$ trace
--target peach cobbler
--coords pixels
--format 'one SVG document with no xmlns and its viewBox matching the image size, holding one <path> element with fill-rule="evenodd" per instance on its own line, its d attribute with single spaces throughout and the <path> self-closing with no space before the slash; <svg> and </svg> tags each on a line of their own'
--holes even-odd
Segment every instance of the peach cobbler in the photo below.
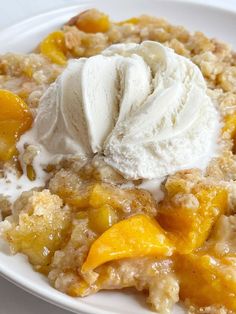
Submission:
<svg viewBox="0 0 236 314">
<path fill-rule="evenodd" d="M 172 25 L 161 19 L 144 15 L 119 22 L 114 22 L 106 15 L 92 8 L 74 17 L 61 28 L 48 35 L 33 52 L 25 55 L 8 53 L 0 57 L 0 235 L 9 245 L 13 254 L 24 253 L 36 271 L 45 274 L 53 287 L 71 296 L 84 297 L 102 290 L 132 287 L 148 293 L 147 301 L 157 313 L 169 313 L 177 301 L 183 301 L 190 313 L 236 313 L 236 147 L 236 56 L 229 46 L 198 32 L 191 34 L 182 27 Z"/>
</svg>

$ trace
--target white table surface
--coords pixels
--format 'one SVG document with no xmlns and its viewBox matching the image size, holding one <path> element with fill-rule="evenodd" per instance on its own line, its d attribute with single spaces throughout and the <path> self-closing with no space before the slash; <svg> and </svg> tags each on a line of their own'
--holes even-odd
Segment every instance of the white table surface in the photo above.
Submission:
<svg viewBox="0 0 236 314">
<path fill-rule="evenodd" d="M 43 301 L 27 293 L 0 277 L 0 314 L 68 314 L 71 313 Z M 0 10 L 1 14 L 0 25 L 0 29 L 10 26 L 29 17 L 55 9 L 76 4 L 82 0 L 0 0 Z M 229 9 L 236 10 L 236 0 L 207 0 L 208 4 L 217 6 Z M 206 0 L 196 0 L 196 2 L 206 3 Z M 110 0 L 115 1 L 117 0 Z"/>
</svg>

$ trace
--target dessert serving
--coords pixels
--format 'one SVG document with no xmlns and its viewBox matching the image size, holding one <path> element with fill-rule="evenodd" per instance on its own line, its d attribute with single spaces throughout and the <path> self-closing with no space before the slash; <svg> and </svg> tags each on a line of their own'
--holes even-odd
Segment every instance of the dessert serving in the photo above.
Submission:
<svg viewBox="0 0 236 314">
<path fill-rule="evenodd" d="M 236 125 L 236 55 L 228 45 L 197 32 L 192 35 L 182 27 L 172 25 L 161 19 L 144 15 L 119 22 L 112 22 L 106 14 L 92 8 L 79 14 L 43 39 L 34 52 L 27 54 L 7 53 L 0 58 L 0 235 L 10 247 L 12 254 L 23 253 L 35 270 L 47 276 L 49 283 L 58 290 L 74 297 L 84 297 L 102 290 L 112 290 L 130 287 L 147 294 L 147 302 L 153 310 L 159 313 L 170 313 L 177 302 L 182 301 L 190 313 L 236 313 L 236 215 L 236 168 L 235 147 Z"/>
</svg>

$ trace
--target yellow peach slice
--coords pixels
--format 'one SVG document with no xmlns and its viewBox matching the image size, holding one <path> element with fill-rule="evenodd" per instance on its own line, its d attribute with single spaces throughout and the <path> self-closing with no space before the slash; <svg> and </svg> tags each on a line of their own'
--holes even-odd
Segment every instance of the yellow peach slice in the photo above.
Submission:
<svg viewBox="0 0 236 314">
<path fill-rule="evenodd" d="M 163 230 L 154 219 L 142 214 L 138 214 L 115 224 L 101 235 L 92 245 L 86 260 L 82 267 L 82 272 L 86 272 L 92 270 L 101 265 L 109 261 L 125 258 L 131 258 L 147 256 L 153 256 L 162 257 L 169 256 L 173 253 L 174 248 L 166 236 Z"/>
<path fill-rule="evenodd" d="M 5 161 L 10 160 L 17 153 L 15 145 L 20 136 L 27 130 L 29 129 L 31 125 L 33 120 L 32 115 L 28 107 L 24 101 L 18 96 L 9 91 L 5 90 L 0 90 L 0 160 Z"/>
<path fill-rule="evenodd" d="M 83 12 L 77 16 L 76 21 L 76 26 L 81 30 L 88 33 L 107 32 L 110 27 L 110 24 L 109 17 L 103 13 L 100 12 L 94 9 L 92 9 Z"/>
<path fill-rule="evenodd" d="M 225 211 L 227 207 L 228 199 L 227 191 L 225 189 L 218 187 L 205 187 L 194 194 L 199 204 L 196 208 L 189 208 L 186 206 L 174 206 L 171 202 L 170 204 L 163 202 L 159 209 L 157 219 L 163 229 L 168 231 L 168 236 L 175 244 L 179 253 L 186 254 L 191 252 L 203 244 L 207 238 L 214 224 Z"/>
<path fill-rule="evenodd" d="M 54 63 L 61 65 L 65 65 L 66 63 L 66 48 L 65 44 L 64 33 L 61 31 L 56 31 L 46 36 L 48 37 L 44 38 L 40 45 L 40 52 L 47 57 Z"/>
</svg>

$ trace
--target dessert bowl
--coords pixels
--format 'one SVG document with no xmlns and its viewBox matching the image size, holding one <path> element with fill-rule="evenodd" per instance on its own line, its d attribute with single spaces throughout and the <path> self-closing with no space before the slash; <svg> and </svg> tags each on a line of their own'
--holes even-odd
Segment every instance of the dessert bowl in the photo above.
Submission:
<svg viewBox="0 0 236 314">
<path fill-rule="evenodd" d="M 235 38 L 229 29 L 234 29 L 235 25 L 235 14 L 224 10 L 218 9 L 205 5 L 200 5 L 188 2 L 170 1 L 144 1 L 139 0 L 128 4 L 124 1 L 120 1 L 112 4 L 108 1 L 93 1 L 83 3 L 79 6 L 63 9 L 42 15 L 31 19 L 5 30 L 0 33 L 1 53 L 9 51 L 20 52 L 28 52 L 34 49 L 44 36 L 53 30 L 57 28 L 71 17 L 79 12 L 92 7 L 95 7 L 105 12 L 109 13 L 113 20 L 123 20 L 132 16 L 138 16 L 144 13 L 163 17 L 174 24 L 180 24 L 191 30 L 200 30 L 212 37 L 216 37 L 236 46 Z M 75 312 L 92 313 L 100 314 L 109 313 L 151 313 L 145 306 L 141 294 L 135 293 L 131 290 L 127 290 L 126 293 L 109 291 L 99 293 L 95 295 L 84 298 L 72 298 L 56 290 L 49 285 L 46 277 L 34 271 L 23 255 L 19 254 L 11 256 L 5 243 L 1 242 L 0 259 L 0 271 L 3 276 L 29 292 L 59 306 Z M 175 306 L 174 311 L 175 314 L 184 312 L 183 306 Z M 193 19 L 192 15 L 197 15 L 199 19 Z M 11 42 L 6 44 L 8 38 L 12 38 Z"/>
</svg>

